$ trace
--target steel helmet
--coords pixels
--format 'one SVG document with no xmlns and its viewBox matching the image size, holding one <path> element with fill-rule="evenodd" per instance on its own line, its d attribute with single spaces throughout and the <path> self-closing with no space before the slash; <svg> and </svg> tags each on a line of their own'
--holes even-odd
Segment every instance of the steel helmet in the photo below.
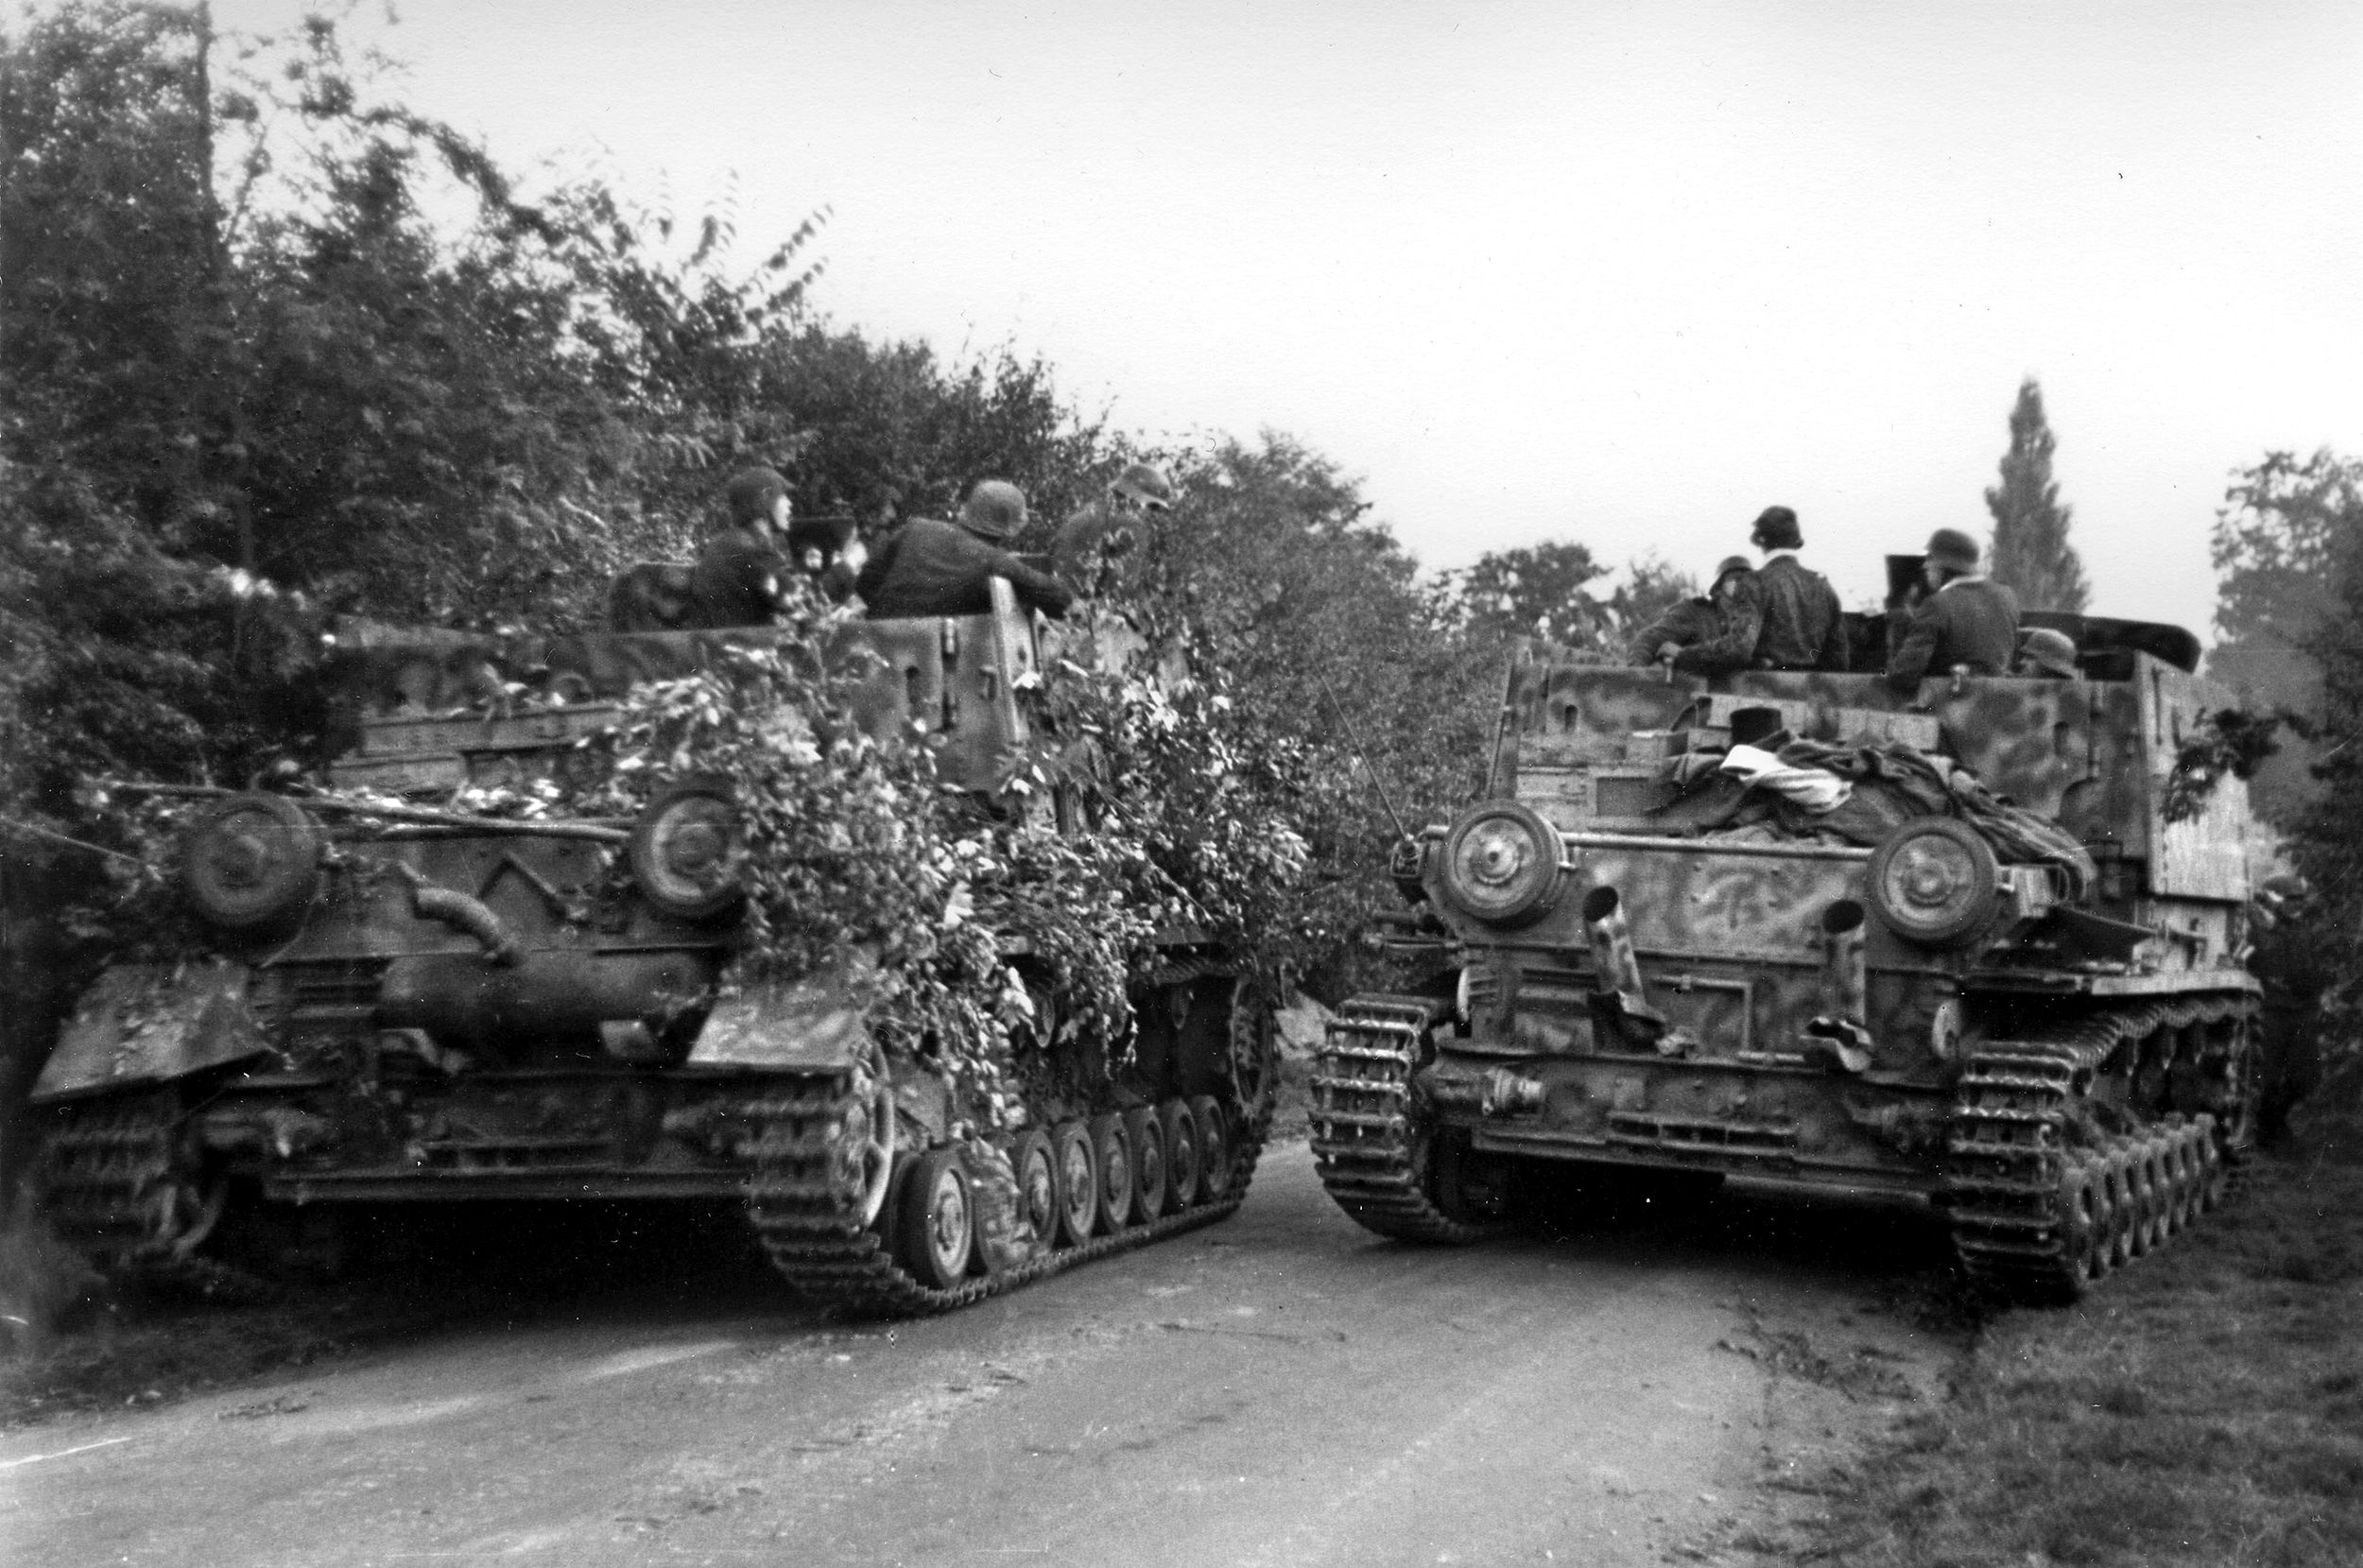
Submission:
<svg viewBox="0 0 2363 1568">
<path fill-rule="evenodd" d="M 1802 541 L 1799 522 L 1795 510 L 1784 506 L 1772 506 L 1765 508 L 1756 519 L 1751 531 L 1751 542 L 1768 550 L 1802 548 Z"/>
<path fill-rule="evenodd" d="M 1136 462 L 1127 466 L 1109 487 L 1111 491 L 1153 509 L 1163 509 L 1171 506 L 1175 497 L 1175 490 L 1170 478 L 1160 469 L 1147 463 Z"/>
<path fill-rule="evenodd" d="M 758 466 L 742 470 L 730 480 L 725 491 L 726 502 L 733 524 L 741 526 L 769 519 L 775 499 L 789 495 L 789 487 L 784 476 L 771 467 Z"/>
<path fill-rule="evenodd" d="M 1016 485 L 1005 480 L 983 480 L 974 488 L 963 507 L 960 523 L 973 533 L 995 541 L 1005 538 L 1024 525 L 1028 514 L 1025 494 Z"/>
<path fill-rule="evenodd" d="M 1959 530 L 1948 528 L 1939 528 L 1930 535 L 1925 554 L 1930 561 L 1960 573 L 1972 573 L 1977 569 L 1980 557 L 1979 545 L 1972 536 Z"/>
<path fill-rule="evenodd" d="M 2076 644 L 2064 633 L 2054 629 L 2040 628 L 2027 631 L 2020 649 L 2020 661 L 2032 667 L 2061 678 L 2074 679 L 2078 674 Z"/>
</svg>

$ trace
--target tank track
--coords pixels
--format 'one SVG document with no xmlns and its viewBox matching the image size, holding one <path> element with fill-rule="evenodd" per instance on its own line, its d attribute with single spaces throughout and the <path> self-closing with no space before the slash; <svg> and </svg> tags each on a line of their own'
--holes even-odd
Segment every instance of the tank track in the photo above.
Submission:
<svg viewBox="0 0 2363 1568">
<path fill-rule="evenodd" d="M 220 1194 L 206 1196 L 183 1180 L 188 1168 L 181 1149 L 181 1105 L 171 1091 L 78 1102 L 63 1108 L 60 1124 L 51 1129 L 43 1154 L 41 1180 L 46 1215 L 60 1238 L 91 1254 L 119 1264 L 160 1264 L 182 1261 L 204 1240 L 220 1215 Z"/>
<path fill-rule="evenodd" d="M 2229 999 L 2155 1003 L 2093 1014 L 2017 1040 L 1989 1041 L 1974 1048 L 1964 1066 L 1947 1135 L 1947 1157 L 1940 1200 L 1949 1212 L 1955 1250 L 1967 1275 L 2014 1301 L 2053 1301 L 2077 1299 L 2095 1282 L 2159 1246 L 2223 1198 L 2227 1160 L 2238 1157 L 2215 1115 L 2171 1113 L 2130 1131 L 2113 1132 L 2097 1123 L 2082 1094 L 2091 1075 L 2121 1043 L 2166 1029 L 2220 1023 L 2246 1014 L 2249 1004 Z"/>
<path fill-rule="evenodd" d="M 1330 1196 L 1350 1217 L 1375 1233 L 1409 1241 L 1460 1245 L 1482 1238 L 1490 1227 L 1456 1218 L 1437 1203 L 1429 1189 L 1428 1153 L 1419 1144 L 1412 1077 L 1432 1015 L 1429 1004 L 1416 998 L 1372 995 L 1348 999 L 1331 1020 L 1312 1080 L 1311 1142 L 1318 1174 Z"/>
<path fill-rule="evenodd" d="M 839 1316 L 869 1318 L 907 1318 L 954 1311 L 1103 1257 L 1131 1249 L 1219 1221 L 1236 1211 L 1245 1197 L 1266 1134 L 1263 1120 L 1243 1121 L 1224 1192 L 1185 1210 L 1066 1249 L 1039 1244 L 1034 1256 L 946 1289 L 926 1285 L 894 1259 L 887 1234 L 862 1221 L 863 1177 L 855 1151 L 865 1103 L 851 1073 L 820 1076 L 775 1091 L 743 1110 L 756 1128 L 747 1208 L 758 1237 L 777 1273 Z M 891 1195 L 882 1223 L 895 1211 Z"/>
</svg>

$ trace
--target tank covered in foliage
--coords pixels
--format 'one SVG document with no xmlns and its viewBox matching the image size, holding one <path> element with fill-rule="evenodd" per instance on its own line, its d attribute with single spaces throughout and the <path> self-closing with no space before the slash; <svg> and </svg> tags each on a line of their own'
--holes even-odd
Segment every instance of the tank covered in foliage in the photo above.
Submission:
<svg viewBox="0 0 2363 1568">
<path fill-rule="evenodd" d="M 176 878 L 194 932 L 107 972 L 82 1001 L 39 1081 L 47 1208 L 61 1231 L 112 1264 L 187 1257 L 232 1235 L 294 1234 L 284 1219 L 351 1202 L 737 1198 L 782 1274 L 847 1310 L 893 1314 L 941 1309 L 1232 1212 L 1251 1175 L 1269 1110 L 1272 1042 L 1268 991 L 1220 912 L 1183 889 L 1153 840 L 1090 827 L 1107 810 L 1055 769 L 1060 688 L 1094 679 L 1079 665 L 1043 670 L 1044 631 L 998 585 L 992 614 L 861 624 L 818 610 L 785 629 L 527 638 L 349 626 L 333 672 L 344 723 L 324 784 L 304 792 L 216 794 L 184 817 Z"/>
<path fill-rule="evenodd" d="M 1410 907 L 1383 935 L 1420 978 L 1402 994 L 1357 997 L 1334 1023 L 1315 1078 L 1314 1149 L 1328 1191 L 1355 1220 L 1388 1236 L 1459 1242 L 1483 1234 L 1540 1160 L 1768 1178 L 1836 1191 L 1923 1196 L 1941 1209 L 1968 1271 L 2027 1300 L 2066 1297 L 2163 1241 L 2216 1200 L 2252 1133 L 2256 986 L 2243 966 L 2248 819 L 2244 784 L 2221 762 L 2242 725 L 2227 693 L 2194 676 L 2196 642 L 2173 627 L 2068 618 L 2081 651 L 2077 679 L 1933 678 L 1900 695 L 1877 674 L 1741 673 L 1709 680 L 1521 652 L 1510 669 L 1484 797 L 1398 847 L 1393 870 Z"/>
</svg>

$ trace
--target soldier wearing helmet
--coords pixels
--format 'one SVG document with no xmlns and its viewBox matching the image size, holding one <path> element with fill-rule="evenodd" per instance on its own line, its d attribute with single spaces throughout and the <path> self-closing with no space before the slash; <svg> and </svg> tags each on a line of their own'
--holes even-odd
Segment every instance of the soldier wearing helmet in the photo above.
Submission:
<svg viewBox="0 0 2363 1568">
<path fill-rule="evenodd" d="M 2248 965 L 2261 985 L 2259 1137 L 2272 1143 L 2285 1135 L 2291 1111 L 2320 1085 L 2320 1010 L 2331 975 L 2323 956 L 2322 932 L 2312 919 L 2313 890 L 2303 876 L 2285 871 L 2267 878 L 2257 889 L 2250 909 L 2251 948 Z"/>
<path fill-rule="evenodd" d="M 2026 633 L 2021 643 L 2014 673 L 2023 677 L 2074 680 L 2078 676 L 2076 644 L 2064 633 L 2052 629 L 2039 628 Z"/>
<path fill-rule="evenodd" d="M 1106 488 L 1102 496 L 1076 511 L 1060 526 L 1053 548 L 1053 567 L 1061 579 L 1077 584 L 1087 594 L 1095 596 L 1107 592 L 1111 564 L 1132 545 L 1137 528 L 1148 513 L 1168 510 L 1176 496 L 1171 479 L 1160 469 L 1144 461 L 1128 464 Z"/>
<path fill-rule="evenodd" d="M 886 539 L 862 568 L 855 586 L 873 620 L 981 613 L 991 608 L 990 577 L 1009 579 L 1020 604 L 1062 617 L 1074 595 L 1060 580 L 1028 565 L 1000 544 L 1026 520 L 1026 500 L 1017 486 L 1002 479 L 977 483 L 963 507 L 957 524 L 918 517 Z"/>
<path fill-rule="evenodd" d="M 1731 608 L 1752 566 L 1747 557 L 1734 555 L 1719 562 L 1707 594 L 1686 598 L 1670 607 L 1645 629 L 1629 644 L 1628 660 L 1634 664 L 1671 663 L 1684 650 L 1719 638 L 1728 630 Z"/>
<path fill-rule="evenodd" d="M 1930 537 L 1923 569 L 1928 594 L 1918 604 L 1891 647 L 1886 678 L 1889 687 L 1903 694 L 1915 693 L 1923 677 L 1964 667 L 1972 674 L 2001 675 L 2010 671 L 2017 647 L 2019 607 L 2014 594 L 1979 571 L 1979 547 L 1972 537 L 1956 529 L 1939 528 Z"/>
<path fill-rule="evenodd" d="M 687 625 L 701 628 L 769 625 L 776 616 L 790 572 L 781 545 L 791 525 L 792 508 L 787 482 L 776 470 L 760 466 L 744 469 L 732 478 L 725 491 L 728 523 L 709 539 L 689 571 Z"/>
<path fill-rule="evenodd" d="M 1716 638 L 1676 653 L 1675 669 L 1714 675 L 1745 669 L 1846 671 L 1849 660 L 1841 606 L 1826 577 L 1801 565 L 1795 554 L 1803 544 L 1798 515 L 1787 507 L 1765 508 L 1753 524 L 1750 542 L 1768 556 L 1762 565 L 1739 581 L 1727 613 L 1727 629 Z"/>
</svg>

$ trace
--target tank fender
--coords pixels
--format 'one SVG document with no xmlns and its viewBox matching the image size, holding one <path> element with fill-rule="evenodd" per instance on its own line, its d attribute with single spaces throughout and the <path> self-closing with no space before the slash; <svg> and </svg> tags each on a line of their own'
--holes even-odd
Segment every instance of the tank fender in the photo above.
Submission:
<svg viewBox="0 0 2363 1568">
<path fill-rule="evenodd" d="M 192 965 L 131 964 L 112 967 L 85 992 L 35 1084 L 35 1102 L 131 1085 L 157 1083 L 269 1053 L 268 1040 L 249 1001 L 250 970 L 245 965 L 219 960 Z"/>
<path fill-rule="evenodd" d="M 865 1022 L 875 961 L 858 954 L 830 971 L 793 981 L 749 984 L 716 1001 L 686 1062 L 692 1066 L 823 1070 L 852 1066 L 869 1048 L 872 1040 Z"/>
</svg>

